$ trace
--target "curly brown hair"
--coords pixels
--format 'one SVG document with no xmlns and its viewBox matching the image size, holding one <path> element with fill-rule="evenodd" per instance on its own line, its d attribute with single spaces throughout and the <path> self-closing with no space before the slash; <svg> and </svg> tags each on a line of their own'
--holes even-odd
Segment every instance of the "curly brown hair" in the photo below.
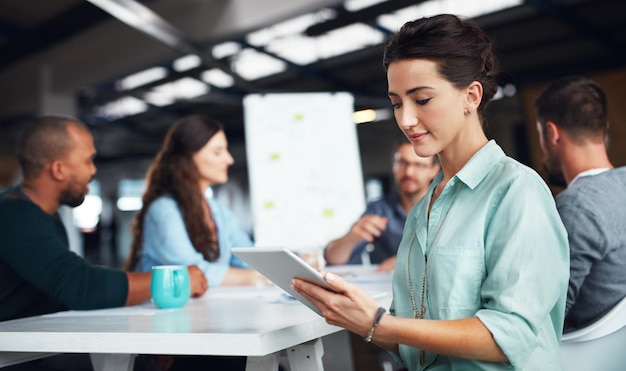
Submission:
<svg viewBox="0 0 626 371">
<path fill-rule="evenodd" d="M 133 226 L 133 240 L 130 253 L 125 265 L 125 269 L 131 271 L 135 269 L 142 255 L 143 225 L 144 217 L 152 202 L 163 195 L 169 195 L 175 200 L 182 214 L 188 235 L 195 249 L 202 254 L 205 259 L 212 262 L 219 258 L 219 248 L 216 234 L 207 224 L 203 208 L 206 203 L 204 196 L 198 186 L 199 178 L 199 172 L 192 158 L 193 154 L 200 150 L 215 134 L 223 130 L 223 125 L 217 120 L 201 115 L 190 115 L 180 119 L 168 130 L 163 144 L 154 161 L 147 172 L 147 186 L 142 198 L 143 202 L 142 208 L 136 215 Z"/>
</svg>

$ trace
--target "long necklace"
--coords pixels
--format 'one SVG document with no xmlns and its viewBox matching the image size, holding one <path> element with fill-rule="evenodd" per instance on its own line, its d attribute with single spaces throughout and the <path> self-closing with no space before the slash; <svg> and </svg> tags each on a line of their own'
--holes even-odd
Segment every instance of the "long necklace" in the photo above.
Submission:
<svg viewBox="0 0 626 371">
<path fill-rule="evenodd" d="M 407 260 L 407 270 L 409 289 L 410 296 L 412 304 L 414 318 L 423 319 L 426 311 L 425 304 L 425 300 L 426 280 L 429 256 L 430 256 L 435 242 L 444 223 L 448 215 L 459 192 L 460 188 L 457 188 L 454 196 L 442 220 L 437 229 L 428 249 L 425 259 L 425 265 L 422 279 L 421 302 L 419 311 L 418 311 L 415 298 L 411 276 L 411 258 L 410 260 L 411 254 L 415 240 L 415 233 L 413 236 L 409 249 Z M 420 349 L 420 365 L 424 366 L 425 360 L 425 351 Z"/>
</svg>

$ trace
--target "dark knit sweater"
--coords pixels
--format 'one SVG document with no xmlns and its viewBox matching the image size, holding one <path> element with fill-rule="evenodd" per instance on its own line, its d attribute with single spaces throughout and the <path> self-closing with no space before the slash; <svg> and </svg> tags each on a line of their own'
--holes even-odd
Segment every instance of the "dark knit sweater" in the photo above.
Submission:
<svg viewBox="0 0 626 371">
<path fill-rule="evenodd" d="M 58 217 L 47 214 L 25 196 L 17 187 L 0 195 L 0 321 L 70 309 L 93 309 L 120 306 L 125 305 L 128 289 L 128 281 L 124 272 L 103 267 L 93 266 L 69 250 L 68 239 L 63 225 Z"/>
</svg>

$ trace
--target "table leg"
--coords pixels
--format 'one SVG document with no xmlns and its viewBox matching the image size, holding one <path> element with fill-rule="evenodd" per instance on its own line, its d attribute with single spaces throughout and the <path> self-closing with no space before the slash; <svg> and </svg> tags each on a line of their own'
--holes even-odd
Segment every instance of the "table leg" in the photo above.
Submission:
<svg viewBox="0 0 626 371">
<path fill-rule="evenodd" d="M 288 358 L 291 371 L 321 371 L 324 369 L 322 361 L 322 357 L 324 353 L 322 340 L 318 338 L 309 342 L 298 345 L 287 349 Z"/>
<path fill-rule="evenodd" d="M 246 363 L 246 371 L 277 371 L 279 367 L 279 351 L 262 357 L 256 356 L 248 356 Z"/>
<path fill-rule="evenodd" d="M 131 354 L 110 354 L 92 353 L 90 355 L 94 371 L 131 371 L 133 370 L 135 355 Z"/>
</svg>

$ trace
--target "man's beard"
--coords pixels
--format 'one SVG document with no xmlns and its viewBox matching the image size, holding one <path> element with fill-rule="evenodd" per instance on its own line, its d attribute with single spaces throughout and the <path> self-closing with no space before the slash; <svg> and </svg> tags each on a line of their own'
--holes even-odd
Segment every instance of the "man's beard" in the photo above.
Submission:
<svg viewBox="0 0 626 371">
<path fill-rule="evenodd" d="M 546 164 L 544 164 L 544 169 L 547 173 L 548 181 L 551 185 L 559 187 L 566 187 L 567 185 L 563 172 L 559 169 L 555 169 L 554 167 L 549 166 Z"/>
<path fill-rule="evenodd" d="M 73 189 L 71 184 L 64 190 L 63 190 L 59 196 L 59 203 L 62 205 L 66 205 L 73 208 L 78 206 L 82 204 L 85 198 L 85 193 L 81 191 Z"/>
<path fill-rule="evenodd" d="M 566 187 L 567 185 L 562 169 L 560 161 L 559 156 L 546 148 L 542 148 L 545 156 L 543 165 L 545 172 L 547 175 L 547 179 L 550 184 L 557 187 Z"/>
<path fill-rule="evenodd" d="M 401 185 L 406 180 L 410 180 L 408 181 L 416 182 L 411 178 L 407 177 L 403 177 L 397 181 L 397 184 L 399 188 L 398 191 L 404 195 L 408 197 L 413 197 L 417 195 L 422 191 L 421 187 L 416 189 L 412 187 L 413 188 L 409 191 L 404 190 Z"/>
</svg>

